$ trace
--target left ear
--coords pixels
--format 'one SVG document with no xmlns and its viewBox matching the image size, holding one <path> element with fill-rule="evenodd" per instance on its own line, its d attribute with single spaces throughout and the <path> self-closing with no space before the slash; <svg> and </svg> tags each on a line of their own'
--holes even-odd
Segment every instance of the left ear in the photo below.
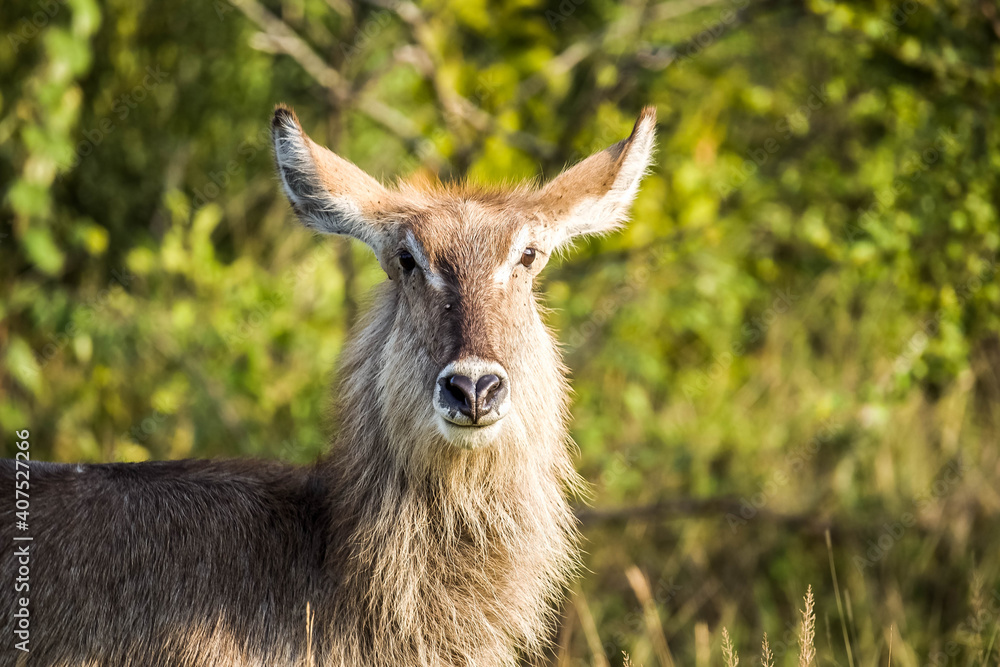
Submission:
<svg viewBox="0 0 1000 667">
<path fill-rule="evenodd" d="M 532 203 L 545 230 L 546 240 L 553 250 L 580 235 L 608 233 L 620 227 L 626 220 L 640 182 L 650 164 L 655 135 L 656 114 L 655 107 L 647 106 L 641 112 L 630 136 L 605 150 L 589 157 L 561 174 L 537 192 Z"/>
</svg>

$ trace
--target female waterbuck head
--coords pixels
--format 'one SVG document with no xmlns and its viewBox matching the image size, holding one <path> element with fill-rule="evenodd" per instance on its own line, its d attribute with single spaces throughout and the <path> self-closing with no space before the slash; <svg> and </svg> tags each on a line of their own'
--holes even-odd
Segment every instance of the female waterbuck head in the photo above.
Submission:
<svg viewBox="0 0 1000 667">
<path fill-rule="evenodd" d="M 368 358 L 356 360 L 365 370 L 351 374 L 352 387 L 342 386 L 342 392 L 367 395 L 373 402 L 363 407 L 377 412 L 390 442 L 403 449 L 396 454 L 409 458 L 437 455 L 446 448 L 530 447 L 544 430 L 561 434 L 565 391 L 556 347 L 540 316 L 532 285 L 553 254 L 579 236 L 611 232 L 623 223 L 651 157 L 656 111 L 646 107 L 629 137 L 581 162 L 541 188 L 485 189 L 462 185 L 385 187 L 351 163 L 310 140 L 291 110 L 279 106 L 272 121 L 278 169 L 286 194 L 304 225 L 324 234 L 344 234 L 362 241 L 373 250 L 389 280 L 378 296 L 375 310 L 360 335 L 359 344 Z"/>
<path fill-rule="evenodd" d="M 517 652 L 537 655 L 546 642 L 554 604 L 575 566 L 576 523 L 565 494 L 579 485 L 571 460 L 567 427 L 567 388 L 556 342 L 542 321 L 532 285 L 553 254 L 582 235 L 608 233 L 623 224 L 652 154 L 655 110 L 644 109 L 628 138 L 582 161 L 543 187 L 481 188 L 465 184 L 385 187 L 360 169 L 307 138 L 292 111 L 279 106 L 272 124 L 278 173 L 294 211 L 306 226 L 321 233 L 350 235 L 370 246 L 388 277 L 342 355 L 336 397 L 338 436 L 326 464 L 336 475 L 338 521 L 334 533 L 354 535 L 341 558 L 364 609 L 341 607 L 334 616 L 355 619 L 347 646 L 369 646 L 389 664 L 511 665 Z M 405 637 L 407 641 L 368 640 L 362 637 Z"/>
</svg>

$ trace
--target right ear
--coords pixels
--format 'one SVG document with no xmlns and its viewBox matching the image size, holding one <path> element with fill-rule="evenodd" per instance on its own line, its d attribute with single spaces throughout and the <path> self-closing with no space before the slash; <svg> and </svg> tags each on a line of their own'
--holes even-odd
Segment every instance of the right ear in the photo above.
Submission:
<svg viewBox="0 0 1000 667">
<path fill-rule="evenodd" d="M 385 236 L 381 220 L 383 211 L 389 206 L 390 193 L 380 183 L 353 164 L 314 142 L 303 131 L 293 111 L 280 104 L 275 110 L 272 122 L 272 133 L 277 169 L 285 192 L 296 214 L 306 227 L 325 234 L 341 234 L 351 236 L 367 244 L 381 259 Z"/>
</svg>

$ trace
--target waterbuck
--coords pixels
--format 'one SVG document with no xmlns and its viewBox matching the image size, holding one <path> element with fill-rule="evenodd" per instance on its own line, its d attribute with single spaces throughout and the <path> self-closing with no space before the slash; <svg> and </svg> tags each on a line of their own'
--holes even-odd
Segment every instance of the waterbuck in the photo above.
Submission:
<svg viewBox="0 0 1000 667">
<path fill-rule="evenodd" d="M 7 500 L 2 500 L 3 665 L 212 666 L 494 666 L 541 660 L 559 600 L 576 563 L 576 526 L 568 497 L 577 485 L 567 428 L 567 384 L 556 342 L 541 318 L 532 282 L 553 254 L 580 235 L 607 233 L 623 223 L 651 156 L 656 113 L 644 109 L 628 138 L 584 160 L 544 186 L 494 190 L 465 184 L 387 187 L 307 137 L 291 109 L 278 107 L 272 125 L 278 176 L 298 218 L 317 233 L 350 235 L 370 246 L 387 276 L 342 356 L 334 405 L 338 432 L 327 455 L 308 468 L 256 461 L 201 460 L 87 465 L 32 463 L 29 470 L 32 542 L 14 542 L 14 461 L 0 465 Z M 30 628 L 30 654 L 15 649 L 16 630 Z M 28 598 L 29 620 L 14 619 L 20 597 Z M 21 567 L 27 567 L 29 587 L 13 592 Z"/>
</svg>

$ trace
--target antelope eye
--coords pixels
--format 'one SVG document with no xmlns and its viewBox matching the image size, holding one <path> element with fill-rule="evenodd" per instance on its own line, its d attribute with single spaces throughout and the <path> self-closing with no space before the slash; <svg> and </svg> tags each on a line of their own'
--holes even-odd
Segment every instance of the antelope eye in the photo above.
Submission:
<svg viewBox="0 0 1000 667">
<path fill-rule="evenodd" d="M 520 262 L 524 267 L 530 267 L 534 261 L 536 256 L 536 251 L 532 248 L 526 248 L 523 253 Z"/>
<path fill-rule="evenodd" d="M 416 263 L 411 253 L 405 251 L 401 251 L 398 256 L 400 265 L 403 270 L 408 272 L 414 269 L 416 265 Z"/>
</svg>

